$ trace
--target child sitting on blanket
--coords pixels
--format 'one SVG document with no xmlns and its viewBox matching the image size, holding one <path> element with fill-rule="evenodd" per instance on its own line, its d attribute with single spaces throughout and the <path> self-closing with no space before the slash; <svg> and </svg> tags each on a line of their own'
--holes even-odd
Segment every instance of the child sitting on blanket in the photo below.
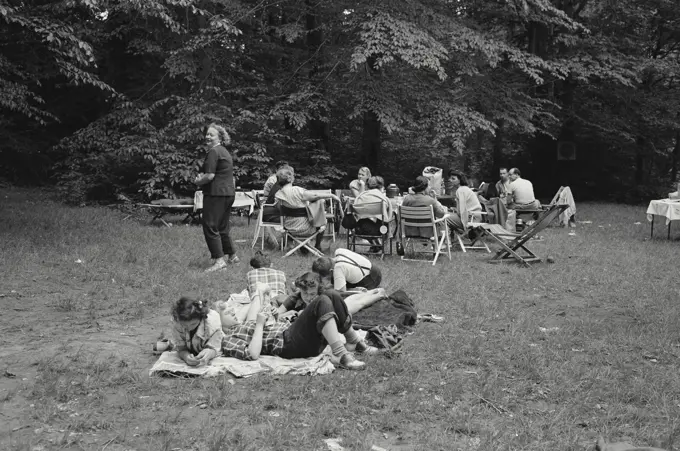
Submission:
<svg viewBox="0 0 680 451">
<path fill-rule="evenodd" d="M 286 277 L 284 272 L 271 268 L 271 260 L 267 254 L 257 251 L 250 261 L 250 265 L 253 269 L 247 273 L 247 282 L 249 294 L 253 296 L 256 290 L 257 283 L 263 283 L 267 285 L 271 288 L 270 296 L 275 306 L 280 305 L 286 299 L 288 291 L 286 284 Z"/>
<path fill-rule="evenodd" d="M 277 322 L 272 325 L 265 325 L 266 316 L 260 313 L 261 304 L 270 289 L 261 285 L 252 299 L 246 320 L 243 324 L 235 325 L 229 328 L 222 344 L 222 350 L 225 356 L 248 360 L 258 359 L 260 354 L 277 355 L 283 358 L 304 358 L 318 356 L 322 352 L 326 345 L 330 344 L 334 356 L 338 358 L 340 367 L 352 370 L 359 370 L 365 368 L 365 363 L 358 360 L 348 351 L 352 349 L 360 353 L 377 353 L 377 349 L 367 345 L 352 328 L 352 319 L 341 296 L 335 291 L 323 291 L 320 277 L 316 273 L 308 272 L 296 280 L 295 285 L 300 289 L 302 305 L 297 307 L 302 309 L 298 317 L 293 323 Z M 341 333 L 345 338 L 346 344 L 342 341 Z"/>
<path fill-rule="evenodd" d="M 207 304 L 200 300 L 196 300 L 186 297 L 182 297 L 176 302 L 171 311 L 173 322 L 172 335 L 179 357 L 190 366 L 196 366 L 209 363 L 212 359 L 216 357 L 221 349 L 223 334 L 220 316 L 217 312 L 208 308 Z"/>
</svg>

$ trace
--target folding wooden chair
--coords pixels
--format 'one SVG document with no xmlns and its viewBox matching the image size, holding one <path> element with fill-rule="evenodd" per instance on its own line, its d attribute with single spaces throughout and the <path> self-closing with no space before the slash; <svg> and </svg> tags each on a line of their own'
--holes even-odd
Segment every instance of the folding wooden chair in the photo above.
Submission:
<svg viewBox="0 0 680 451">
<path fill-rule="evenodd" d="M 360 254 L 380 255 L 381 259 L 386 255 L 392 255 L 392 239 L 389 233 L 389 223 L 392 218 L 385 218 L 384 213 L 384 201 L 375 202 L 356 205 L 353 200 L 348 202 L 348 209 L 347 214 L 353 214 L 357 220 L 373 218 L 380 220 L 382 224 L 380 227 L 380 234 L 376 235 L 357 234 L 355 229 L 348 230 L 347 235 L 347 248 Z M 379 253 L 371 251 L 377 247 L 381 248 Z M 389 253 L 385 250 L 389 244 Z"/>
<path fill-rule="evenodd" d="M 279 209 L 281 213 L 281 221 L 280 225 L 283 230 L 283 249 L 287 246 L 289 237 L 296 243 L 296 246 L 285 254 L 283 256 L 284 258 L 291 255 L 298 250 L 304 247 L 313 254 L 319 257 L 324 255 L 312 245 L 309 244 L 320 234 L 323 234 L 327 226 L 323 226 L 317 229 L 315 233 L 309 236 L 300 236 L 294 231 L 286 230 L 285 223 L 287 217 L 308 217 L 307 208 L 289 208 L 279 204 Z"/>
<path fill-rule="evenodd" d="M 280 218 L 275 221 L 265 221 L 264 218 L 265 209 L 268 208 L 279 210 L 277 203 L 269 204 L 263 203 L 267 200 L 260 194 L 259 196 L 256 192 L 252 192 L 256 200 L 256 205 L 258 209 L 257 223 L 251 247 L 254 248 L 259 238 L 261 238 L 261 249 L 264 250 L 264 245 L 267 235 L 272 229 L 279 231 L 283 229 Z M 279 247 L 278 239 L 277 241 L 276 237 L 272 232 L 271 236 Z M 283 239 L 280 245 L 282 252 L 283 250 Z"/>
<path fill-rule="evenodd" d="M 441 218 L 435 218 L 433 206 L 413 207 L 400 205 L 399 208 L 399 219 L 403 246 L 405 254 L 410 250 L 414 254 L 418 253 L 433 254 L 432 266 L 435 265 L 440 254 L 445 245 L 449 260 L 451 260 L 451 247 L 447 222 L 448 214 Z M 415 243 L 419 243 L 424 244 L 423 249 L 415 250 Z M 423 261 L 418 259 L 410 259 L 403 255 L 400 259 L 410 261 Z"/>
<path fill-rule="evenodd" d="M 541 212 L 535 222 L 526 228 L 520 233 L 512 232 L 508 231 L 499 224 L 480 224 L 476 225 L 475 230 L 479 232 L 481 236 L 488 236 L 502 247 L 491 259 L 490 263 L 497 263 L 509 260 L 514 260 L 523 265 L 529 267 L 529 263 L 541 261 L 542 260 L 526 247 L 527 242 L 547 227 L 567 209 L 568 205 L 563 204 L 559 205 L 552 205 L 546 210 Z"/>
<path fill-rule="evenodd" d="M 337 241 L 336 240 L 336 235 L 335 224 L 337 220 L 336 213 L 336 208 L 334 199 L 329 198 L 325 200 L 326 220 L 329 225 L 326 228 L 324 235 L 325 236 L 331 237 L 333 242 Z M 327 194 L 333 192 L 329 189 L 324 190 L 308 190 L 308 192 L 316 193 L 320 193 Z M 338 208 L 342 208 L 339 205 Z"/>
<path fill-rule="evenodd" d="M 474 227 L 487 223 L 484 219 L 486 218 L 486 214 L 485 210 L 480 212 L 469 212 L 467 225 L 469 230 L 464 235 L 456 231 L 453 232 L 456 237 L 461 250 L 465 253 L 469 250 L 474 251 L 486 251 L 488 254 L 492 252 L 486 243 L 482 238 L 482 234 L 474 231 Z M 479 221 L 479 217 L 483 220 Z M 475 217 L 476 214 L 480 216 Z"/>
</svg>

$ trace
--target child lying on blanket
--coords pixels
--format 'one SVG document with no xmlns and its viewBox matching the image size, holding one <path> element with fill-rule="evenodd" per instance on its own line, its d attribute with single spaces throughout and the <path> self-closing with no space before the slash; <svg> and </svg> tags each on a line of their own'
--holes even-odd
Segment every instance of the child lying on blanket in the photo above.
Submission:
<svg viewBox="0 0 680 451">
<path fill-rule="evenodd" d="M 173 340 L 180 358 L 191 366 L 196 366 L 209 363 L 220 352 L 223 336 L 220 315 L 213 310 L 209 309 L 205 302 L 182 296 L 172 308 L 171 313 L 174 322 L 172 330 Z"/>
<path fill-rule="evenodd" d="M 339 360 L 339 366 L 346 369 L 359 370 L 365 368 L 365 363 L 356 359 L 348 350 L 352 349 L 360 353 L 377 353 L 377 349 L 367 345 L 352 328 L 352 319 L 341 296 L 335 291 L 323 291 L 320 278 L 317 274 L 309 272 L 298 278 L 295 283 L 300 290 L 303 307 L 298 317 L 293 323 L 277 322 L 272 325 L 265 325 L 266 317 L 258 311 L 271 290 L 263 284 L 259 285 L 252 299 L 246 320 L 243 324 L 235 324 L 229 328 L 222 344 L 222 350 L 225 356 L 249 360 L 258 359 L 261 354 L 277 355 L 283 358 L 303 358 L 319 356 L 328 342 L 333 353 Z M 346 344 L 342 342 L 341 333 L 345 336 Z"/>
</svg>

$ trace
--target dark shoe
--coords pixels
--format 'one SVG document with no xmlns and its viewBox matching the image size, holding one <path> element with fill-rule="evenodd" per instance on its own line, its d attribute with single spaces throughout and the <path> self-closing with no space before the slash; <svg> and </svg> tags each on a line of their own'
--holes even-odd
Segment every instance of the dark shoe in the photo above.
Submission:
<svg viewBox="0 0 680 451">
<path fill-rule="evenodd" d="M 467 235 L 469 240 L 473 242 L 477 240 L 479 238 L 480 234 L 480 233 L 478 230 L 474 229 L 470 229 Z"/>
<path fill-rule="evenodd" d="M 372 355 L 380 353 L 380 350 L 376 347 L 371 346 L 367 344 L 364 340 L 362 340 L 357 343 L 356 344 L 355 351 L 360 354 L 368 355 Z"/>
<path fill-rule="evenodd" d="M 405 254 L 404 248 L 401 242 L 398 241 L 396 244 L 396 251 L 397 255 L 402 256 L 406 255 Z"/>
</svg>

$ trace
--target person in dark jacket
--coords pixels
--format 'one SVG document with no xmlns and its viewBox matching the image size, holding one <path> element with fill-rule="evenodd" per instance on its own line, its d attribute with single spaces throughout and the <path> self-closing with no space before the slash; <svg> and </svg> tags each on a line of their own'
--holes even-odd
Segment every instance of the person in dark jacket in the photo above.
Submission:
<svg viewBox="0 0 680 451">
<path fill-rule="evenodd" d="M 203 192 L 203 229 L 205 240 L 212 258 L 212 264 L 205 272 L 211 272 L 223 269 L 230 263 L 236 263 L 240 261 L 236 253 L 230 234 L 230 226 L 229 222 L 231 209 L 235 199 L 235 185 L 233 171 L 233 159 L 225 146 L 230 144 L 231 140 L 224 127 L 213 123 L 208 126 L 206 133 L 205 140 L 209 149 L 202 168 L 202 172 L 195 178 L 195 184 L 201 187 Z"/>
</svg>

